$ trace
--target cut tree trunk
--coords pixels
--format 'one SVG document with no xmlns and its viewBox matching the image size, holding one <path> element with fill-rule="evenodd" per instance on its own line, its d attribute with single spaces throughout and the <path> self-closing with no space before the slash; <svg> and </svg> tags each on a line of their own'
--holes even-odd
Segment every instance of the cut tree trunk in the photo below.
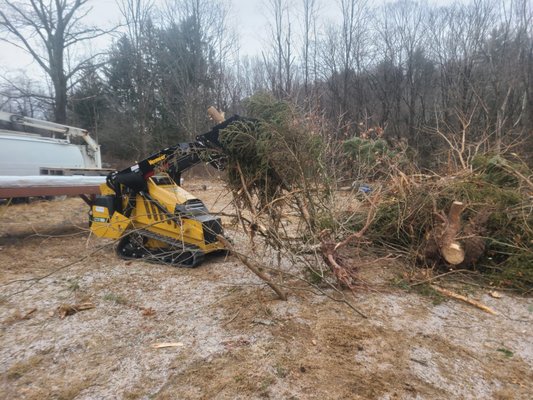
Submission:
<svg viewBox="0 0 533 400">
<path fill-rule="evenodd" d="M 454 201 L 451 206 L 448 216 L 437 214 L 442 221 L 441 225 L 437 226 L 428 234 L 426 244 L 424 250 L 424 258 L 428 261 L 438 261 L 443 258 L 447 264 L 455 266 L 461 264 L 465 258 L 465 252 L 463 246 L 458 239 L 458 235 L 461 230 L 461 214 L 464 209 L 464 204 L 458 201 Z"/>
<path fill-rule="evenodd" d="M 218 111 L 215 107 L 211 106 L 210 106 L 207 111 L 208 114 L 211 118 L 216 124 L 219 124 L 225 121 L 225 118 L 224 113 Z"/>
<path fill-rule="evenodd" d="M 461 214 L 464 209 L 464 204 L 458 201 L 454 201 L 451 206 L 439 241 L 437 240 L 440 252 L 445 260 L 452 265 L 457 265 L 463 263 L 465 256 L 465 252 L 463 247 L 457 238 L 458 234 L 461 229 Z"/>
<path fill-rule="evenodd" d="M 486 212 L 480 213 L 463 226 L 461 222 L 461 216 L 466 206 L 461 201 L 454 201 L 451 206 L 448 215 L 437 214 L 443 223 L 434 227 L 427 236 L 422 255 L 426 262 L 439 264 L 444 261 L 447 265 L 462 268 L 469 268 L 473 267 L 486 251 L 485 240 L 481 235 L 490 213 Z"/>
</svg>

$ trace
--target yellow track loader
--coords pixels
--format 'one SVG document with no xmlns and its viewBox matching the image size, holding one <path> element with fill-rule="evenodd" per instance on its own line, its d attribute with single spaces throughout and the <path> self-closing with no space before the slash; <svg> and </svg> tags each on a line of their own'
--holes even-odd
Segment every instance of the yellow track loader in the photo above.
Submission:
<svg viewBox="0 0 533 400">
<path fill-rule="evenodd" d="M 220 218 L 210 214 L 202 202 L 179 186 L 181 174 L 191 167 L 203 161 L 222 171 L 224 165 L 224 153 L 219 138 L 219 131 L 238 121 L 245 120 L 238 116 L 233 116 L 215 127 L 207 133 L 196 137 L 196 141 L 192 143 L 182 143 L 162 150 L 126 169 L 110 173 L 100 189 L 101 193 L 92 201 L 89 216 L 90 229 L 97 236 L 118 240 L 117 252 L 120 257 L 127 259 L 142 259 L 172 264 L 181 267 L 195 267 L 201 263 L 205 254 L 225 250 L 223 245 L 216 236 L 224 234 Z"/>
</svg>

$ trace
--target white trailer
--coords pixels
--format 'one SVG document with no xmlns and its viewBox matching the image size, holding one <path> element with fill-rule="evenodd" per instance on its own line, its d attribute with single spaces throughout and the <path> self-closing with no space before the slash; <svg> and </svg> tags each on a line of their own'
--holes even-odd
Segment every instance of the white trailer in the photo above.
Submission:
<svg viewBox="0 0 533 400">
<path fill-rule="evenodd" d="M 18 127 L 34 127 L 54 134 L 61 133 L 64 138 L 46 137 L 36 134 L 10 130 L 0 130 L 0 176 L 57 175 L 93 175 L 106 174 L 102 169 L 100 147 L 90 136 L 86 130 L 3 112 L 0 112 L 0 121 L 7 123 L 14 129 Z M 81 137 L 85 142 L 84 146 L 70 143 L 72 137 Z"/>
<path fill-rule="evenodd" d="M 105 182 L 105 176 L 112 170 L 102 169 L 100 146 L 90 136 L 86 130 L 0 111 L 0 123 L 7 129 L 0 129 L 0 198 L 17 197 L 87 194 L 98 194 L 98 184 Z M 47 137 L 34 133 L 28 133 L 21 130 L 28 127 L 46 131 L 52 137 Z M 82 138 L 85 144 L 80 145 L 71 143 L 73 137 Z M 61 138 L 54 137 L 61 133 Z M 99 176 L 96 181 L 94 176 Z"/>
</svg>

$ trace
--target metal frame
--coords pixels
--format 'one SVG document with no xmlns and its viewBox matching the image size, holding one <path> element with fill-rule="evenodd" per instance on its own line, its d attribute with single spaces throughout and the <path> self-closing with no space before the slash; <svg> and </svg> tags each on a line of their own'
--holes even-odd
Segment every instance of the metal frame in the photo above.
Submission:
<svg viewBox="0 0 533 400">
<path fill-rule="evenodd" d="M 68 187 L 62 186 L 34 186 L 10 188 L 0 188 L 0 198 L 26 197 L 47 196 L 56 196 L 67 195 L 71 196 L 80 195 L 93 195 L 100 194 L 99 185 L 88 185 L 86 186 L 72 186 Z"/>
</svg>

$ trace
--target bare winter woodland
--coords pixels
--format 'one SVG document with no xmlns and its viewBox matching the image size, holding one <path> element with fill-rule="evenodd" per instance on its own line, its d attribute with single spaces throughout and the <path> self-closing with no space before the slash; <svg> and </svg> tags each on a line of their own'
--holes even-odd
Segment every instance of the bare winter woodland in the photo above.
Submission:
<svg viewBox="0 0 533 400">
<path fill-rule="evenodd" d="M 81 54 L 79 45 L 110 33 L 97 26 L 85 26 L 84 16 L 90 9 L 90 0 L 50 2 L 2 1 L 0 20 L 2 38 L 29 51 L 47 76 L 47 82 L 16 78 L 2 81 L 1 100 L 2 109 L 81 125 L 95 133 L 109 156 L 131 160 L 167 144 L 187 140 L 208 127 L 205 109 L 212 104 L 229 114 L 246 112 L 242 102 L 257 92 L 267 92 L 297 105 L 301 111 L 323 116 L 332 124 L 329 133 L 340 139 L 381 135 L 393 146 L 408 146 L 420 166 L 434 168 L 441 162 L 448 162 L 445 151 L 458 146 L 463 154 L 455 161 L 466 166 L 469 156 L 476 151 L 500 151 L 527 138 L 533 126 L 533 51 L 531 2 L 524 0 L 487 0 L 452 2 L 444 6 L 412 1 L 397 1 L 378 6 L 369 1 L 343 0 L 337 2 L 269 0 L 264 3 L 270 22 L 264 45 L 254 56 L 241 56 L 230 2 L 213 0 L 179 0 L 156 5 L 149 1 L 135 0 L 119 1 L 124 24 L 114 30 L 110 47 L 94 54 Z M 338 7 L 339 19 L 326 21 L 321 12 L 326 8 Z M 520 147 L 524 154 L 531 150 L 531 141 Z"/>
<path fill-rule="evenodd" d="M 0 81 L 0 109 L 77 125 L 96 134 L 109 164 L 117 169 L 166 146 L 192 140 L 214 124 L 205 116 L 208 106 L 254 118 L 220 131 L 227 171 L 206 179 L 209 171 L 185 176 L 185 186 L 222 218 L 230 257 L 208 261 L 196 270 L 117 259 L 110 242 L 87 233 L 84 204 L 75 199 L 0 207 L 0 261 L 1 381 L 9 398 L 112 398 L 205 399 L 209 398 L 368 399 L 530 399 L 532 391 L 533 233 L 533 15 L 531 0 L 482 0 L 449 2 L 446 6 L 403 0 L 377 5 L 370 1 L 270 0 L 263 5 L 270 22 L 266 43 L 252 56 L 242 56 L 229 2 L 219 0 L 119 1 L 123 24 L 110 29 L 83 23 L 92 3 L 88 0 L 0 0 L 0 38 L 29 52 L 46 75 L 46 82 L 11 76 Z M 102 36 L 111 38 L 108 49 L 85 55 L 81 45 Z M 324 19 L 325 7 L 337 7 L 339 19 Z"/>
</svg>

